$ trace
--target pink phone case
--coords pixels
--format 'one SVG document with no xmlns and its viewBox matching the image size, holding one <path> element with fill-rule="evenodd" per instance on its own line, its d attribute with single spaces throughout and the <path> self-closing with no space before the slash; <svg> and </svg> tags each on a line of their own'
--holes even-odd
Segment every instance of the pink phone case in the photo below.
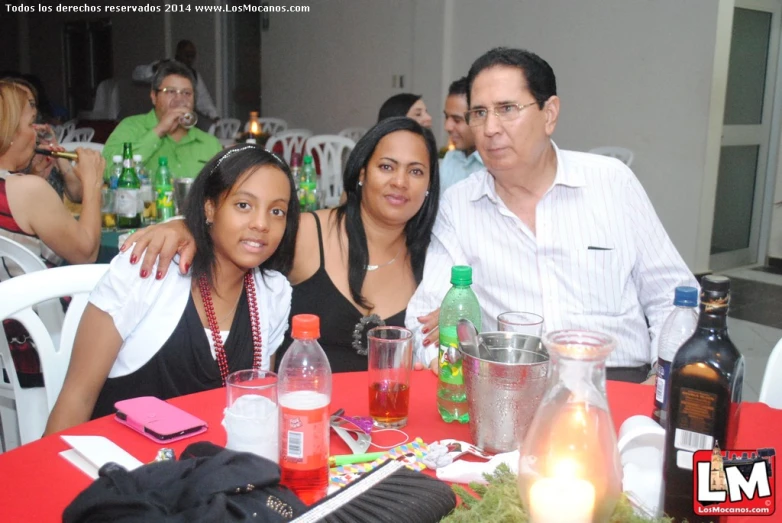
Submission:
<svg viewBox="0 0 782 523">
<path fill-rule="evenodd" d="M 168 443 L 178 441 L 205 432 L 208 427 L 206 422 L 158 398 L 151 396 L 144 396 L 121 401 L 114 403 L 118 413 L 115 417 L 116 421 L 125 425 L 138 432 L 157 443 Z M 165 437 L 163 439 L 159 438 L 147 431 L 148 430 Z"/>
</svg>

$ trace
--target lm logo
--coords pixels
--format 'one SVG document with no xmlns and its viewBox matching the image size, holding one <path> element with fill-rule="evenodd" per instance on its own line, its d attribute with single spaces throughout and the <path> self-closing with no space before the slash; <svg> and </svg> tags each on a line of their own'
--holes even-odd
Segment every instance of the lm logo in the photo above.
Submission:
<svg viewBox="0 0 782 523">
<path fill-rule="evenodd" d="M 717 444 L 712 450 L 702 450 L 694 453 L 693 511 L 697 515 L 746 515 L 769 516 L 775 512 L 775 449 L 764 448 L 753 451 L 745 450 L 721 451 Z"/>
</svg>

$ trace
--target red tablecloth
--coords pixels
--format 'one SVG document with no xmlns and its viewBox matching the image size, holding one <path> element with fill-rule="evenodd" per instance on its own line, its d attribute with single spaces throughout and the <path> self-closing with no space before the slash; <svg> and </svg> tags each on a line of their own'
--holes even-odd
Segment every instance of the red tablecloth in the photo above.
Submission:
<svg viewBox="0 0 782 523">
<path fill-rule="evenodd" d="M 0 522 L 44 522 L 61 520 L 62 511 L 80 491 L 87 487 L 91 480 L 57 453 L 69 448 L 56 434 L 0 455 Z M 412 437 L 421 437 L 426 443 L 445 438 L 469 440 L 469 425 L 448 424 L 440 420 L 435 403 L 436 377 L 427 371 L 414 372 L 411 388 L 411 411 L 405 432 Z M 782 411 L 757 403 L 744 403 L 737 442 L 737 448 L 773 447 L 782 451 Z M 176 405 L 206 420 L 210 428 L 206 433 L 170 445 L 178 455 L 188 444 L 201 440 L 208 440 L 224 446 L 226 438 L 221 422 L 225 399 L 225 390 L 219 389 L 170 400 Z M 63 433 L 74 435 L 101 435 L 107 437 L 143 462 L 152 461 L 161 446 L 117 423 L 109 416 L 69 429 Z M 607 390 L 614 423 L 617 430 L 625 419 L 635 414 L 649 414 L 652 408 L 653 387 L 608 381 Z M 368 415 L 367 373 L 334 374 L 331 410 L 343 407 L 348 415 Z M 770 517 L 729 518 L 729 523 L 782 521 L 782 510 Z M 331 454 L 351 453 L 343 441 L 332 433 Z M 399 435 L 392 432 L 379 434 L 373 440 L 378 443 L 391 445 L 398 441 Z"/>
</svg>

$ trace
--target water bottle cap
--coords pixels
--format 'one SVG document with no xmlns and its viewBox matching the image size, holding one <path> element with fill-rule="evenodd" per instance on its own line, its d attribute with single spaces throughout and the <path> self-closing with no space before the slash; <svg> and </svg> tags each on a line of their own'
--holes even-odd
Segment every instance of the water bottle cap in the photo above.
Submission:
<svg viewBox="0 0 782 523">
<path fill-rule="evenodd" d="M 113 155 L 112 160 L 115 163 L 122 163 L 123 157 L 120 155 Z"/>
<path fill-rule="evenodd" d="M 162 157 L 162 156 L 158 158 L 158 165 L 161 166 L 167 166 L 168 164 L 168 162 L 167 157 Z"/>
<path fill-rule="evenodd" d="M 451 276 L 451 284 L 456 285 L 472 285 L 472 270 L 470 266 L 461 266 L 457 265 L 452 267 Z"/>
<path fill-rule="evenodd" d="M 310 155 L 305 155 L 303 159 L 303 163 L 306 164 L 304 165 L 313 163 L 313 157 Z"/>
<path fill-rule="evenodd" d="M 137 162 L 143 161 L 142 160 L 142 155 L 138 154 L 133 154 L 133 160 Z"/>
<path fill-rule="evenodd" d="M 299 314 L 292 317 L 292 338 L 297 339 L 316 339 L 320 337 L 319 325 L 320 321 L 318 315 L 308 314 Z"/>
<path fill-rule="evenodd" d="M 299 153 L 293 153 L 291 159 L 290 165 L 293 169 L 293 167 L 297 167 L 301 165 L 301 154 Z"/>
<path fill-rule="evenodd" d="M 687 286 L 680 286 L 675 289 L 675 294 L 674 305 L 677 306 L 696 307 L 698 303 L 698 292 L 695 287 Z"/>
</svg>

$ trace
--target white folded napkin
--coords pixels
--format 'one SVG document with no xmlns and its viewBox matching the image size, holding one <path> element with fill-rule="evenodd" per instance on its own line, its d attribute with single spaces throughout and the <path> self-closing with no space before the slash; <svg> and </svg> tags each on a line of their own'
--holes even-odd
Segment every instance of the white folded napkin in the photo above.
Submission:
<svg viewBox="0 0 782 523">
<path fill-rule="evenodd" d="M 144 464 L 110 440 L 101 436 L 64 436 L 60 437 L 73 449 L 60 452 L 59 454 L 93 479 L 97 479 L 99 469 L 107 463 L 112 462 L 119 464 L 129 471 L 139 467 Z"/>
<path fill-rule="evenodd" d="M 648 517 L 657 517 L 663 514 L 660 501 L 663 478 L 663 457 L 665 441 L 665 430 L 651 418 L 644 416 L 634 416 L 627 419 L 620 428 L 618 445 L 623 469 L 623 490 L 628 496 L 639 512 Z"/>
<path fill-rule="evenodd" d="M 466 484 L 472 482 L 487 483 L 483 475 L 484 473 L 492 474 L 501 463 L 505 463 L 514 474 L 518 474 L 519 450 L 511 452 L 498 454 L 487 462 L 471 462 L 460 459 L 444 467 L 437 469 L 437 477 L 441 480 L 453 483 L 461 483 Z"/>
</svg>

